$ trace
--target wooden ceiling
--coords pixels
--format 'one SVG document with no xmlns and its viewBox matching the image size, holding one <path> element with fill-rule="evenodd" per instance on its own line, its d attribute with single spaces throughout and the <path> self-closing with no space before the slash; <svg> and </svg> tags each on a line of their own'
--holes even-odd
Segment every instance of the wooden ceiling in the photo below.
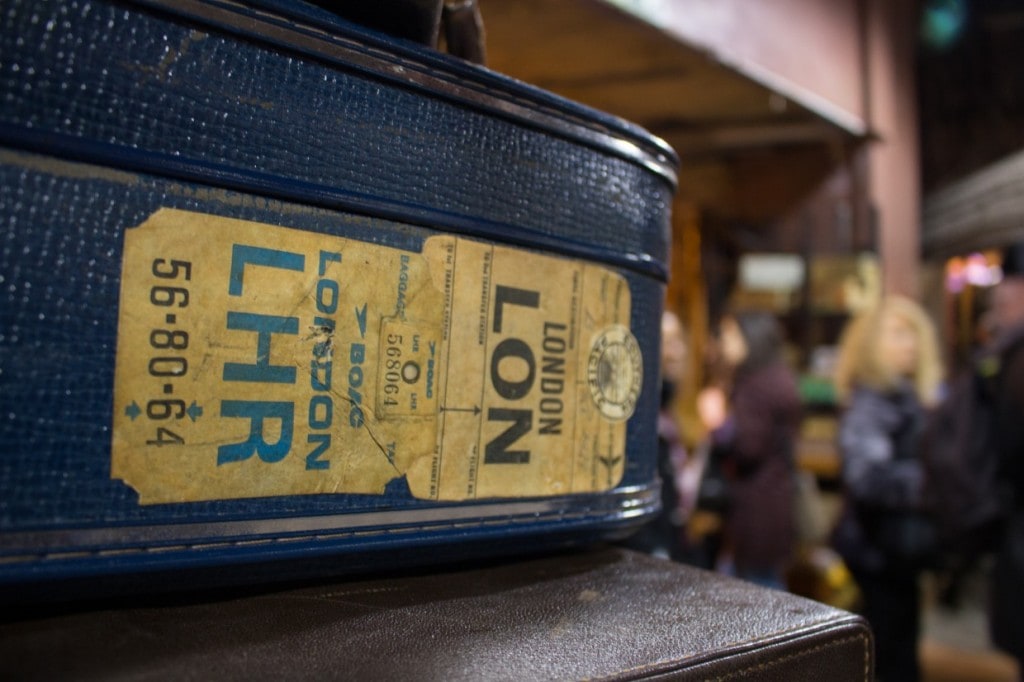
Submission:
<svg viewBox="0 0 1024 682">
<path fill-rule="evenodd" d="M 806 108 L 651 25 L 600 0 L 480 0 L 486 33 L 488 66 L 497 71 L 640 124 L 672 145 L 681 157 L 680 197 L 720 217 L 756 223 L 775 218 L 848 156 L 854 136 Z"/>
</svg>

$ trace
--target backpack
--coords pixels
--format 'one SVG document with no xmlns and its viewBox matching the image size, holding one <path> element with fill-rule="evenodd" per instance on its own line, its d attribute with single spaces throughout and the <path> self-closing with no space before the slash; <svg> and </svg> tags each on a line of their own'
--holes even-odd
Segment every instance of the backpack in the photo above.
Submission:
<svg viewBox="0 0 1024 682">
<path fill-rule="evenodd" d="M 1000 478 L 1001 468 L 996 419 L 996 398 L 999 388 L 999 356 L 991 356 L 982 360 L 959 376 L 952 384 L 947 398 L 932 414 L 925 432 L 922 453 L 925 472 L 924 500 L 936 524 L 940 545 L 947 554 L 968 562 L 983 553 L 993 551 L 999 538 L 999 528 L 1008 513 L 1008 487 Z"/>
</svg>

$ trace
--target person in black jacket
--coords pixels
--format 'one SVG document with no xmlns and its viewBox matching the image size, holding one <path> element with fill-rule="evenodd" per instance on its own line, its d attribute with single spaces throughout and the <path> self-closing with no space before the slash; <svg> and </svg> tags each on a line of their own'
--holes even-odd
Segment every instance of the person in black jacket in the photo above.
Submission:
<svg viewBox="0 0 1024 682">
<path fill-rule="evenodd" d="M 993 643 L 1016 658 L 1020 670 L 1024 671 L 1024 547 L 1024 244 L 1009 248 L 1004 257 L 1004 278 L 993 291 L 991 317 L 994 327 L 994 339 L 986 355 L 998 365 L 993 369 L 997 374 L 993 399 L 995 409 L 994 442 L 997 450 L 999 477 L 1006 492 L 1006 509 L 996 550 L 996 560 L 992 575 L 990 621 Z"/>
<path fill-rule="evenodd" d="M 919 625 L 919 594 L 917 582 L 921 559 L 933 548 L 934 534 L 923 512 L 924 467 L 919 456 L 927 409 L 936 402 L 941 372 L 934 326 L 919 306 L 908 299 L 892 297 L 854 320 L 843 333 L 836 375 L 836 390 L 846 404 L 839 427 L 839 444 L 843 460 L 842 474 L 846 497 L 845 506 L 836 531 L 835 546 L 849 566 L 864 596 L 864 614 L 875 632 L 877 678 L 912 682 L 920 678 L 916 650 Z"/>
</svg>

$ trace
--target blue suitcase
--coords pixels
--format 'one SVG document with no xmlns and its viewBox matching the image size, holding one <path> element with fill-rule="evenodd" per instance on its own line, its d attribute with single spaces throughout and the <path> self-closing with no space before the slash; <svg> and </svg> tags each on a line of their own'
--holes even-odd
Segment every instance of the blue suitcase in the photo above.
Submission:
<svg viewBox="0 0 1024 682">
<path fill-rule="evenodd" d="M 636 526 L 657 510 L 658 341 L 676 160 L 665 144 L 629 124 L 430 50 L 354 27 L 318 8 L 298 2 L 2 0 L 0 46 L 0 584 L 15 586 L 65 579 L 333 557 L 330 570 L 339 571 L 609 537 Z"/>
</svg>

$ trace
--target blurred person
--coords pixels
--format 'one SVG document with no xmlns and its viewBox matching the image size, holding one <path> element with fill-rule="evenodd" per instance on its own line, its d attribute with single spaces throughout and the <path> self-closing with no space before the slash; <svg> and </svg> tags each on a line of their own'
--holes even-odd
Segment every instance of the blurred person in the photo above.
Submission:
<svg viewBox="0 0 1024 682">
<path fill-rule="evenodd" d="M 928 409 L 935 404 L 942 375 L 934 326 L 920 306 L 906 298 L 890 297 L 853 320 L 842 335 L 835 379 L 836 389 L 845 406 L 839 428 L 845 503 L 833 542 L 852 572 L 863 594 L 864 614 L 875 633 L 877 678 L 912 682 L 920 678 L 917 651 L 920 600 L 917 580 L 922 564 L 935 547 L 934 529 L 924 513 L 923 495 L 924 469 L 919 452 Z"/>
<path fill-rule="evenodd" d="M 690 502 L 695 497 L 694 484 L 688 484 L 687 452 L 684 446 L 678 421 L 672 409 L 678 388 L 686 376 L 687 347 L 684 329 L 679 317 L 671 311 L 665 311 L 661 323 L 661 351 L 662 385 L 658 425 L 658 470 L 661 481 L 661 511 L 657 517 L 643 527 L 624 544 L 630 548 L 674 561 L 685 561 L 688 556 L 684 527 Z"/>
<path fill-rule="evenodd" d="M 993 291 L 991 314 L 993 339 L 985 355 L 995 377 L 993 384 L 994 426 L 993 440 L 998 460 L 997 477 L 1005 491 L 1005 513 L 996 547 L 996 559 L 992 574 L 990 621 L 993 642 L 1016 659 L 1019 671 L 1024 674 L 1024 554 L 1024 244 L 1018 244 L 1005 251 L 1003 265 L 1003 278 Z"/>
<path fill-rule="evenodd" d="M 770 313 L 752 312 L 726 316 L 720 324 L 720 353 L 732 373 L 729 414 L 712 435 L 713 448 L 720 451 L 721 464 L 728 486 L 728 506 L 725 514 L 719 570 L 767 587 L 785 589 L 784 575 L 795 548 L 794 493 L 794 450 L 801 417 L 801 406 L 794 374 L 783 361 L 783 335 L 777 320 Z M 721 420 L 722 406 L 713 392 L 702 396 L 701 411 L 706 424 Z"/>
</svg>

